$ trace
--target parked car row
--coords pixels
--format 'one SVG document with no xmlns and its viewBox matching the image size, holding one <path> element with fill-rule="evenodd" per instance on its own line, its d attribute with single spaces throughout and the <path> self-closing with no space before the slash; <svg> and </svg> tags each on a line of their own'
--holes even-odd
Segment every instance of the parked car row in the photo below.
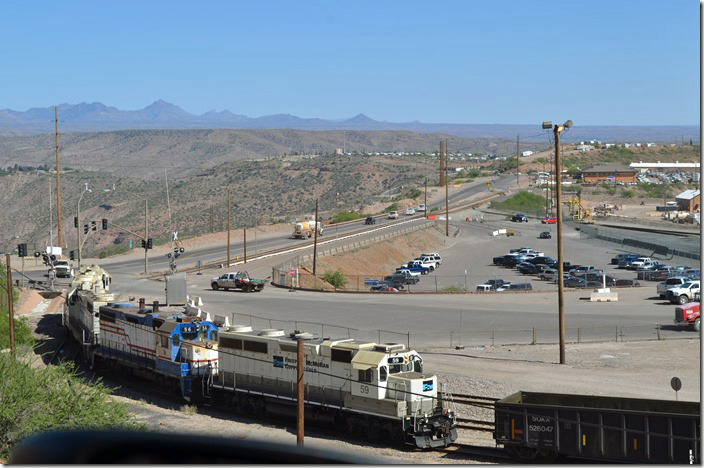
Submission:
<svg viewBox="0 0 704 468">
<path fill-rule="evenodd" d="M 418 257 L 399 267 L 392 274 L 385 276 L 382 281 L 366 278 L 364 283 L 371 287 L 371 291 L 388 291 L 392 292 L 404 289 L 405 285 L 416 284 L 420 281 L 420 277 L 436 270 L 442 262 L 442 259 L 438 253 L 423 253 Z"/>
<path fill-rule="evenodd" d="M 677 303 L 681 305 L 688 303 L 700 295 L 700 281 L 698 276 L 696 279 L 685 276 L 677 276 L 669 278 L 662 283 L 658 284 L 656 289 L 659 297 L 662 299 L 666 299 L 673 303 Z"/>
<path fill-rule="evenodd" d="M 526 247 L 519 249 L 513 249 L 509 254 L 493 258 L 493 264 L 515 269 L 521 274 L 538 276 L 542 281 L 557 282 L 558 276 L 558 267 L 557 260 L 545 256 L 542 252 L 538 252 L 531 248 Z M 608 275 L 604 275 L 604 271 L 591 265 L 574 265 L 569 262 L 563 262 L 563 283 L 566 287 L 579 288 L 598 288 L 603 286 L 605 281 L 607 287 L 614 286 L 640 286 L 637 281 L 629 279 L 621 279 Z"/>
</svg>

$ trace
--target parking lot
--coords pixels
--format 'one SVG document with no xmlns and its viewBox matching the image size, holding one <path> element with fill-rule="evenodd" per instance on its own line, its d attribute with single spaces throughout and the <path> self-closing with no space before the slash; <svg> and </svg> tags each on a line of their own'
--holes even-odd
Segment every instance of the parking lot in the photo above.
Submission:
<svg viewBox="0 0 704 468">
<path fill-rule="evenodd" d="M 530 283 L 533 290 L 550 291 L 558 289 L 555 283 L 540 280 L 537 276 L 521 274 L 514 269 L 497 266 L 492 263 L 493 257 L 508 254 L 510 250 L 525 247 L 531 247 L 557 260 L 556 231 L 555 225 L 544 225 L 532 218 L 526 223 L 513 223 L 497 215 L 484 216 L 484 223 L 458 221 L 467 217 L 478 218 L 482 215 L 474 210 L 453 217 L 450 229 L 458 234 L 447 239 L 446 246 L 439 252 L 443 259 L 442 264 L 437 270 L 426 275 L 422 275 L 419 284 L 405 286 L 412 291 L 436 291 L 459 290 L 476 291 L 478 285 L 483 284 L 490 280 L 502 279 L 514 283 Z M 620 269 L 610 263 L 612 257 L 623 252 L 613 248 L 598 246 L 580 239 L 579 232 L 568 226 L 563 226 L 563 260 L 575 265 L 590 265 L 603 270 L 605 274 L 616 278 L 636 280 L 638 275 L 635 271 Z M 492 232 L 502 228 L 509 228 L 517 234 L 513 236 L 491 236 Z M 540 239 L 539 234 L 544 231 L 551 232 L 551 239 Z M 647 284 L 641 280 L 641 284 Z"/>
</svg>

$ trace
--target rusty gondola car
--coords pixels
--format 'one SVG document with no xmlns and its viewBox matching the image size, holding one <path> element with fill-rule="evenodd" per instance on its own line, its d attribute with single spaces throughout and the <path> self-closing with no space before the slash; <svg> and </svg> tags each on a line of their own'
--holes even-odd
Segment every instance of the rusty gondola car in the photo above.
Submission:
<svg viewBox="0 0 704 468">
<path fill-rule="evenodd" d="M 583 395 L 518 392 L 496 402 L 494 439 L 512 455 L 522 459 L 549 460 L 562 456 L 600 461 L 615 461 L 641 463 L 701 463 L 700 403 L 694 402 L 641 399 Z"/>
</svg>

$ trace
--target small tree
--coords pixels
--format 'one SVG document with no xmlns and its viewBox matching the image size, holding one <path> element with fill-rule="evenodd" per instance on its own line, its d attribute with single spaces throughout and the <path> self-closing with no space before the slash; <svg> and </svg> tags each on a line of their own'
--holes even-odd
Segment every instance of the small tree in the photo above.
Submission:
<svg viewBox="0 0 704 468">
<path fill-rule="evenodd" d="M 342 271 L 338 270 L 333 271 L 328 269 L 323 275 L 323 280 L 333 286 L 334 288 L 339 289 L 344 288 L 348 282 L 347 278 L 344 275 Z"/>
</svg>

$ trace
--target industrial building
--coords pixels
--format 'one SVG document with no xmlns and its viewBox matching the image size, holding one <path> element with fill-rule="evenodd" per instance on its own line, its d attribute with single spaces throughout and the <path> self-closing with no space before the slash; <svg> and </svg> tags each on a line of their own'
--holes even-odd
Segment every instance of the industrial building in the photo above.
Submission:
<svg viewBox="0 0 704 468">
<path fill-rule="evenodd" d="M 700 207 L 700 190 L 686 190 L 675 197 L 679 210 L 682 211 L 694 212 L 699 211 Z"/>
<path fill-rule="evenodd" d="M 638 170 L 621 165 L 613 164 L 605 164 L 601 165 L 594 165 L 583 169 L 580 174 L 583 182 L 586 183 L 611 182 L 622 182 L 626 183 L 631 182 L 636 182 Z"/>
</svg>

